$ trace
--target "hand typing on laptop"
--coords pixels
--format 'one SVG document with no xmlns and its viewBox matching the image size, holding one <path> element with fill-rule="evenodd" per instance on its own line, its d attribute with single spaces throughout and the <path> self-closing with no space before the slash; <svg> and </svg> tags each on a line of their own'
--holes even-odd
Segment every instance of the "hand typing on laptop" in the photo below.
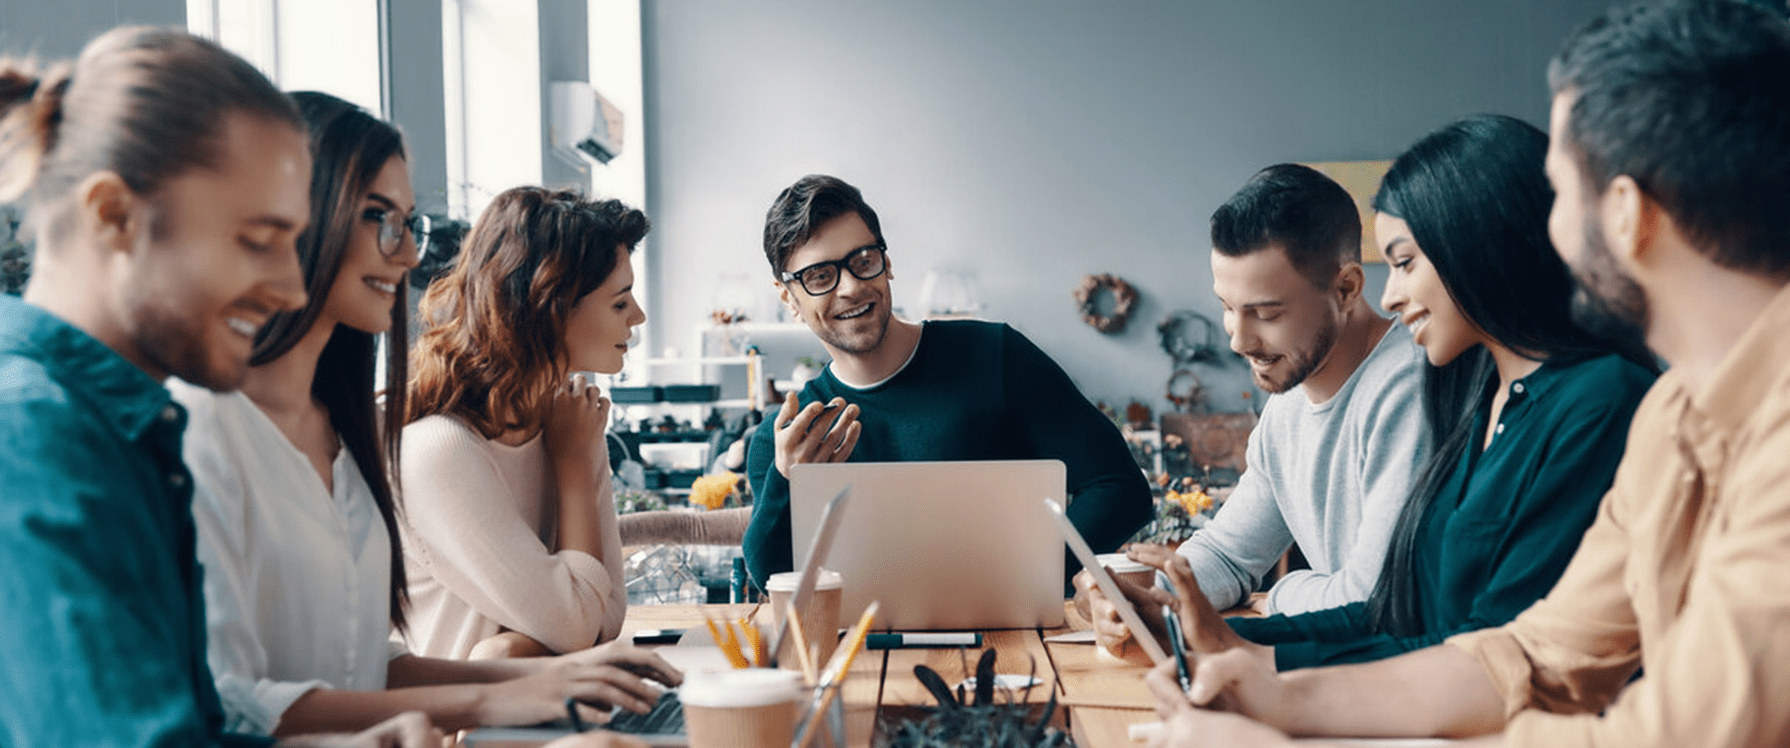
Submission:
<svg viewBox="0 0 1790 748">
<path fill-rule="evenodd" d="M 529 672 L 493 691 L 479 722 L 490 725 L 524 725 L 542 723 L 564 716 L 564 702 L 569 697 L 587 705 L 582 716 L 592 721 L 598 721 L 599 710 L 610 707 L 638 713 L 647 713 L 658 699 L 660 691 L 648 680 L 674 687 L 682 682 L 682 674 L 654 652 L 619 642 L 611 642 L 588 649 L 551 658 L 527 658 L 510 661 Z"/>
<path fill-rule="evenodd" d="M 862 431 L 857 419 L 859 412 L 858 406 L 846 404 L 842 398 L 835 398 L 823 404 L 819 400 L 800 407 L 797 393 L 791 392 L 787 396 L 775 420 L 775 463 L 778 471 L 787 478 L 794 464 L 824 462 L 843 462 L 849 458 Z M 830 426 L 823 419 L 831 417 Z"/>
</svg>

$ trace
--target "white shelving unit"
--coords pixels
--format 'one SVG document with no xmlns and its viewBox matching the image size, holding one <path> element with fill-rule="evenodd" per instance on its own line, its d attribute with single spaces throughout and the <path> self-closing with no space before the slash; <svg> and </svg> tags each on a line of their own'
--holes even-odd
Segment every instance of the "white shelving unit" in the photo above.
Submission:
<svg viewBox="0 0 1790 748">
<path fill-rule="evenodd" d="M 669 412 L 699 424 L 709 408 L 733 409 L 762 408 L 767 381 L 783 381 L 798 358 L 806 356 L 825 361 L 825 349 L 806 326 L 798 322 L 744 322 L 727 325 L 700 324 L 693 329 L 688 349 L 698 355 L 631 359 L 621 376 L 611 378 L 611 386 L 662 386 L 686 384 L 712 384 L 721 387 L 721 397 L 712 401 L 691 402 L 617 403 L 617 416 L 636 420 Z M 747 355 L 746 350 L 756 348 L 761 355 Z"/>
</svg>

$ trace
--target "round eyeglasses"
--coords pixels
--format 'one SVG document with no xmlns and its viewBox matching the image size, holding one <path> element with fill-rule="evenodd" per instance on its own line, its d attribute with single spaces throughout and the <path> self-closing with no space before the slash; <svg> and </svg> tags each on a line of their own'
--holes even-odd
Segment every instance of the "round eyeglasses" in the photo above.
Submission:
<svg viewBox="0 0 1790 748">
<path fill-rule="evenodd" d="M 842 268 L 858 280 L 870 280 L 878 277 L 886 271 L 886 247 L 882 245 L 868 245 L 855 250 L 842 259 L 815 263 L 795 271 L 782 273 L 780 277 L 783 282 L 797 281 L 810 296 L 820 296 L 832 292 L 838 285 Z"/>
<path fill-rule="evenodd" d="M 401 239 L 407 231 L 411 236 L 419 257 L 425 253 L 432 225 L 428 216 L 423 214 L 401 215 L 397 211 L 383 208 L 368 208 L 363 214 L 363 218 L 378 223 L 378 232 L 377 236 L 378 248 L 382 256 L 389 258 L 398 251 Z"/>
</svg>

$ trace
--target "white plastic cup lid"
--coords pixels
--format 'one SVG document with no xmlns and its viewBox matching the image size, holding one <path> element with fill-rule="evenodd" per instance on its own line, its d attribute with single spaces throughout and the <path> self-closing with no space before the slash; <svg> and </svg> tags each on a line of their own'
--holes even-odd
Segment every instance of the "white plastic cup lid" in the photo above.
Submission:
<svg viewBox="0 0 1790 748">
<path fill-rule="evenodd" d="M 790 571 L 771 575 L 765 586 L 766 592 L 785 592 L 794 593 L 800 581 L 801 571 Z M 818 572 L 815 583 L 815 590 L 842 589 L 842 578 L 840 574 L 834 571 L 823 568 Z"/>
<path fill-rule="evenodd" d="M 1140 562 L 1134 561 L 1122 553 L 1114 553 L 1110 554 L 1101 554 L 1096 557 L 1099 563 L 1117 573 L 1125 573 L 1145 571 L 1155 571 L 1154 568 Z"/>
<path fill-rule="evenodd" d="M 679 690 L 679 697 L 683 704 L 691 706 L 722 708 L 756 707 L 795 701 L 802 697 L 801 674 L 792 670 L 760 668 L 714 671 L 689 671 Z"/>
</svg>

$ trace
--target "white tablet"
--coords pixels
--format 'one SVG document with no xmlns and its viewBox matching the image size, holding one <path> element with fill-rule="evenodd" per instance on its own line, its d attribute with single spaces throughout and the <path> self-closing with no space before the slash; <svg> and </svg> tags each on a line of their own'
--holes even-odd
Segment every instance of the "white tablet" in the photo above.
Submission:
<svg viewBox="0 0 1790 748">
<path fill-rule="evenodd" d="M 1096 555 L 1064 513 L 1062 507 L 1052 499 L 1046 498 L 1042 501 L 1058 526 L 1065 541 L 1094 579 L 1102 592 L 1114 606 L 1121 618 L 1153 663 L 1160 664 L 1168 659 L 1168 655 L 1162 648 L 1129 601 L 1100 563 Z"/>
</svg>

